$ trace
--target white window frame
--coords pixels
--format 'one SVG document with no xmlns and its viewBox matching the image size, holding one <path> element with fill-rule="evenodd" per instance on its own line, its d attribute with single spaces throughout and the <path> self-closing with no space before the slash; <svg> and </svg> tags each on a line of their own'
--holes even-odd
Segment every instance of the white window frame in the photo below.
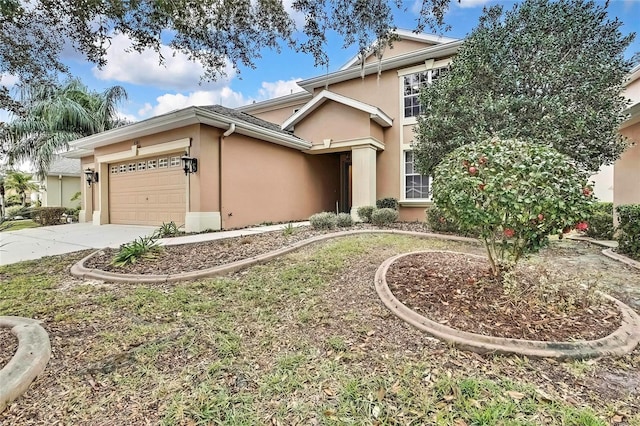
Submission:
<svg viewBox="0 0 640 426">
<path fill-rule="evenodd" d="M 179 156 L 171 156 L 169 162 L 169 167 L 177 167 L 181 166 L 181 157 Z"/>
<path fill-rule="evenodd" d="M 167 168 L 169 164 L 169 160 L 167 157 L 163 157 L 158 159 L 158 168 Z"/>
<path fill-rule="evenodd" d="M 136 163 L 129 163 L 127 166 L 127 171 L 129 172 L 133 172 L 137 170 L 136 165 Z"/>
<path fill-rule="evenodd" d="M 138 162 L 137 169 L 139 171 L 145 171 L 147 168 L 147 164 L 146 160 L 144 161 L 142 161 Z"/>
<path fill-rule="evenodd" d="M 119 167 L 119 173 L 126 173 L 127 171 L 127 165 L 125 164 L 121 164 Z"/>
<path fill-rule="evenodd" d="M 432 83 L 432 74 L 434 70 L 449 67 L 453 59 L 450 58 L 442 60 L 436 61 L 432 59 L 425 61 L 425 63 L 420 65 L 400 70 L 397 71 L 399 83 L 399 95 L 400 111 L 399 115 L 403 125 L 417 124 L 417 116 L 405 117 L 404 112 L 405 109 L 404 104 L 405 99 L 404 88 L 404 84 L 405 76 L 420 73 L 427 73 L 428 77 L 427 84 Z"/>
<path fill-rule="evenodd" d="M 403 149 L 402 152 L 403 161 L 402 168 L 402 196 L 401 203 L 408 204 L 412 202 L 416 203 L 425 202 L 431 201 L 431 190 L 432 180 L 431 176 L 427 176 L 419 174 L 415 169 L 415 166 L 412 166 L 414 173 L 407 173 L 407 153 L 413 153 L 413 149 Z M 409 198 L 407 195 L 407 176 L 420 176 L 422 179 L 427 178 L 428 186 L 428 196 L 425 198 Z M 413 162 L 411 163 L 415 164 L 415 158 L 412 158 Z"/>
<path fill-rule="evenodd" d="M 118 166 L 112 165 L 114 166 L 110 166 L 110 174 L 117 174 L 119 169 Z"/>
<path fill-rule="evenodd" d="M 151 159 L 147 161 L 147 170 L 152 170 L 157 169 L 157 160 L 155 159 Z"/>
</svg>

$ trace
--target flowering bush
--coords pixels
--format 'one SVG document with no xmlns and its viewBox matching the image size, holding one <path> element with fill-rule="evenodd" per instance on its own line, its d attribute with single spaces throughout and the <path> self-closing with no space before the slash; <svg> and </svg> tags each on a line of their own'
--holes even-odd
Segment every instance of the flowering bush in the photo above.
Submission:
<svg viewBox="0 0 640 426">
<path fill-rule="evenodd" d="M 547 146 L 514 140 L 501 140 L 496 138 L 460 147 L 447 156 L 436 168 L 433 184 L 434 201 L 446 219 L 455 222 L 464 231 L 476 231 L 484 242 L 494 276 L 499 276 L 504 268 L 514 264 L 525 254 L 535 252 L 545 245 L 549 234 L 567 232 L 574 227 L 585 229 L 591 201 L 593 197 L 591 188 L 586 184 L 587 176 L 575 166 L 570 158 Z"/>
</svg>

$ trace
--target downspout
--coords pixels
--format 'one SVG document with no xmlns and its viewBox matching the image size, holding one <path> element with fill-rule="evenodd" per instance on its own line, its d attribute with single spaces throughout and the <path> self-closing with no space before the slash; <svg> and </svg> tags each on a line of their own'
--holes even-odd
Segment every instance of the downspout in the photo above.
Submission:
<svg viewBox="0 0 640 426">
<path fill-rule="evenodd" d="M 59 193 L 60 203 L 60 207 L 63 207 L 63 192 L 62 194 L 63 188 L 63 183 L 62 179 L 63 179 L 62 175 L 60 175 L 58 176 L 59 182 Z"/>
<path fill-rule="evenodd" d="M 223 190 L 223 139 L 229 136 L 236 131 L 236 124 L 232 122 L 227 130 L 219 136 L 219 168 L 218 166 L 219 174 L 219 200 L 220 218 L 221 222 L 220 226 L 222 227 L 223 220 L 224 220 L 223 216 L 222 205 L 223 198 L 222 194 Z"/>
</svg>

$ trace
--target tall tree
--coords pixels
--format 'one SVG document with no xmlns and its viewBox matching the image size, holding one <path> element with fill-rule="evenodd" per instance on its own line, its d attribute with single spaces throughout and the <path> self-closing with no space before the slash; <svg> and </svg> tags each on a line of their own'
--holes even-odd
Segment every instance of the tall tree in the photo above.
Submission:
<svg viewBox="0 0 640 426">
<path fill-rule="evenodd" d="M 117 117 L 116 105 L 127 96 L 125 90 L 119 86 L 112 87 L 101 93 L 90 90 L 77 79 L 71 79 L 60 85 L 48 84 L 33 84 L 23 86 L 18 99 L 23 106 L 23 113 L 4 125 L 0 133 L 0 139 L 10 165 L 29 160 L 35 168 L 36 174 L 40 177 L 44 176 L 55 154 L 68 148 L 68 142 L 86 136 L 108 130 L 124 123 Z"/>
<path fill-rule="evenodd" d="M 225 69 L 228 60 L 237 68 L 240 64 L 251 68 L 263 48 L 278 49 L 283 42 L 313 55 L 317 64 L 326 64 L 328 59 L 325 53 L 327 32 L 334 31 L 343 37 L 346 45 L 356 44 L 363 50 L 375 40 L 390 41 L 389 31 L 393 24 L 393 11 L 406 9 L 407 4 L 401 0 L 294 0 L 288 12 L 282 0 L 134 0 L 0 0 L 0 74 L 7 73 L 19 76 L 22 82 L 43 81 L 67 70 L 60 58 L 62 49 L 72 47 L 96 64 L 104 66 L 106 51 L 114 34 L 122 33 L 131 39 L 135 50 L 154 49 L 159 55 L 161 43 L 167 42 L 174 51 L 186 53 L 190 58 L 201 62 L 205 70 L 204 79 L 215 79 Z M 444 28 L 444 16 L 451 0 L 419 0 L 421 8 L 415 27 L 420 31 L 426 26 L 433 28 Z M 0 88 L 0 108 L 19 108 L 11 99 L 6 89 Z M 302 28 L 297 28 L 289 12 L 301 13 L 306 20 Z"/>
<path fill-rule="evenodd" d="M 606 8 L 586 0 L 526 0 L 504 14 L 501 5 L 485 9 L 478 26 L 464 42 L 453 62 L 449 73 L 421 92 L 422 114 L 419 118 L 414 147 L 418 164 L 422 171 L 429 174 L 445 155 L 460 146 L 494 136 L 536 141 L 553 147 L 574 159 L 584 170 L 597 171 L 601 165 L 613 163 L 626 145 L 617 131 L 627 102 L 620 94 L 625 76 L 631 67 L 631 61 L 625 60 L 623 53 L 636 34 L 622 35 L 620 20 L 608 20 Z"/>
<path fill-rule="evenodd" d="M 11 189 L 15 191 L 20 197 L 23 208 L 26 204 L 26 193 L 32 191 L 38 191 L 39 188 L 38 185 L 31 180 L 33 176 L 29 174 L 18 171 L 10 171 L 5 178 L 4 185 L 6 189 Z"/>
</svg>

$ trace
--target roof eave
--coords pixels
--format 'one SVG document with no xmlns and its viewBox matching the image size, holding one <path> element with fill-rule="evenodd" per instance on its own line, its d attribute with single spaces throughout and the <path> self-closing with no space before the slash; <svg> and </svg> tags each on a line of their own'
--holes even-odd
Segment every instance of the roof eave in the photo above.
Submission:
<svg viewBox="0 0 640 426">
<path fill-rule="evenodd" d="M 238 111 L 249 113 L 253 111 L 276 106 L 282 104 L 289 103 L 293 103 L 299 101 L 303 101 L 311 95 L 305 91 L 301 91 L 295 93 L 274 98 L 267 100 L 250 104 L 235 108 Z"/>
<path fill-rule="evenodd" d="M 379 65 L 377 62 L 366 64 L 364 68 L 364 75 L 369 75 L 375 73 L 380 69 L 384 71 L 413 64 L 420 60 L 438 56 L 443 56 L 455 54 L 463 42 L 462 40 L 451 42 L 433 46 L 382 60 Z M 352 67 L 347 69 L 343 69 L 329 74 L 301 81 L 297 84 L 312 94 L 314 89 L 328 84 L 332 84 L 360 77 L 362 74 L 360 67 Z"/>
</svg>

